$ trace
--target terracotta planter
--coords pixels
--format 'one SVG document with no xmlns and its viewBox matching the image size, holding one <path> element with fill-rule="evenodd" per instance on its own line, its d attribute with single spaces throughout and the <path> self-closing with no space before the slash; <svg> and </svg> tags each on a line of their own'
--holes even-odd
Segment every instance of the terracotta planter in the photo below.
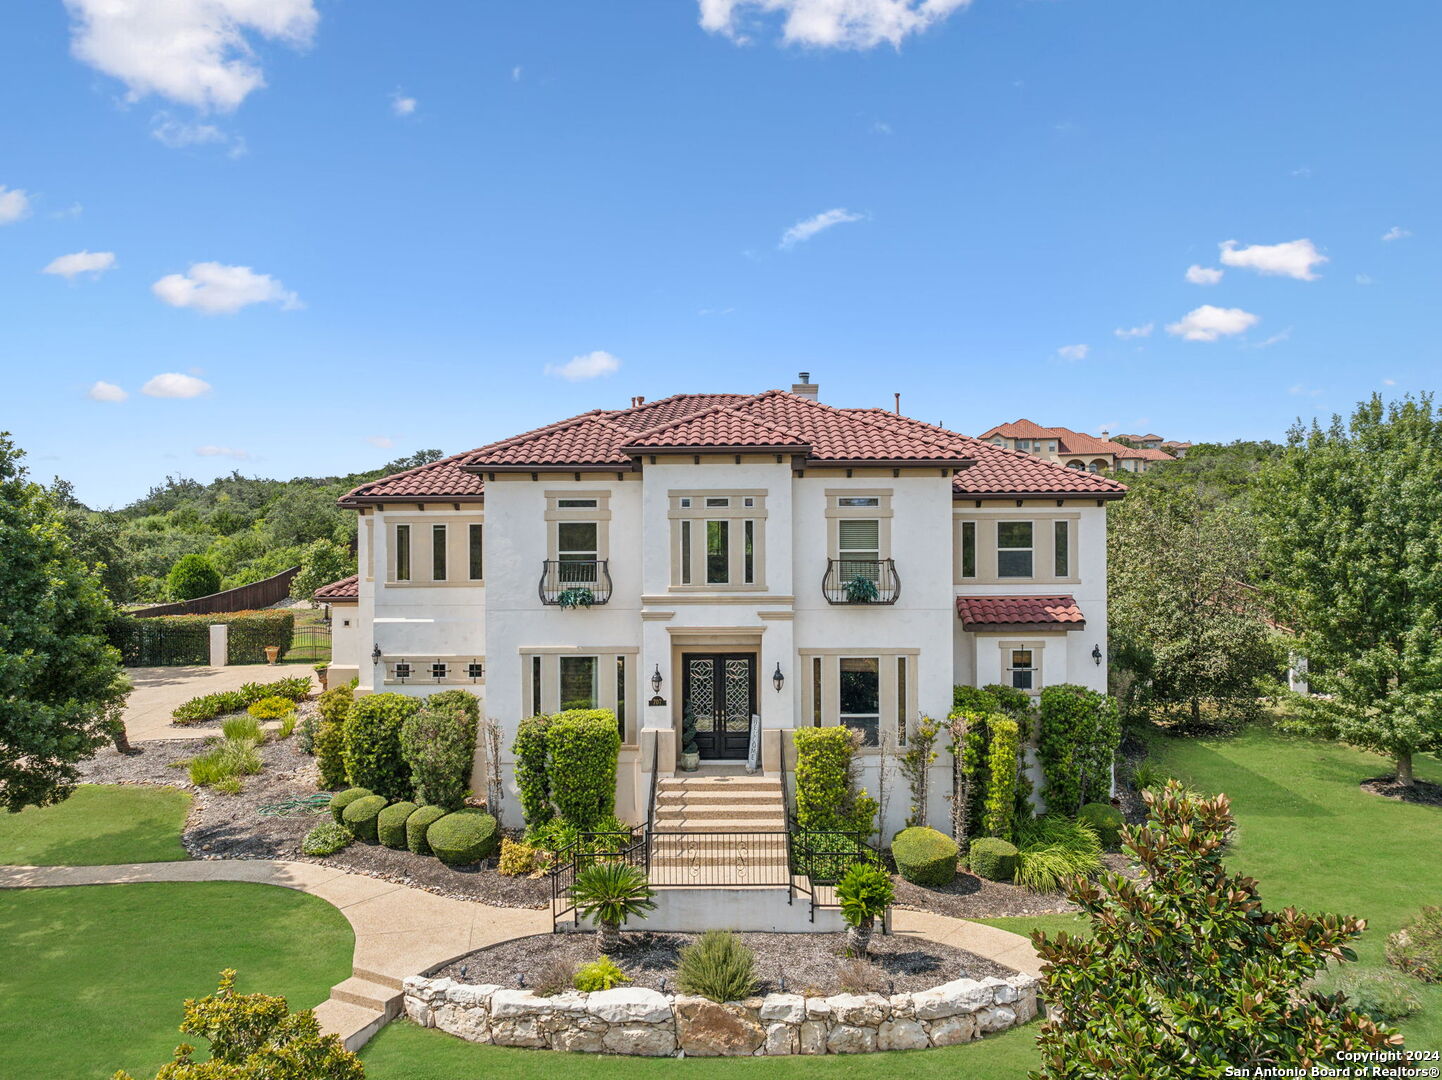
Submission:
<svg viewBox="0 0 1442 1080">
<path fill-rule="evenodd" d="M 273 645 L 264 646 L 264 651 L 267 659 L 267 663 L 271 665 L 276 665 L 280 651 L 279 646 Z"/>
</svg>

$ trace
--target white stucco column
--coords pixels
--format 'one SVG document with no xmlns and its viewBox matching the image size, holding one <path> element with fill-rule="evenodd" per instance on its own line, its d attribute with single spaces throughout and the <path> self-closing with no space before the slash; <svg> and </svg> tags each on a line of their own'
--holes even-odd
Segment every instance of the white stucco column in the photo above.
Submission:
<svg viewBox="0 0 1442 1080">
<path fill-rule="evenodd" d="M 213 667 L 223 667 L 229 665 L 228 654 L 228 624 L 211 624 L 209 628 L 209 664 Z"/>
</svg>

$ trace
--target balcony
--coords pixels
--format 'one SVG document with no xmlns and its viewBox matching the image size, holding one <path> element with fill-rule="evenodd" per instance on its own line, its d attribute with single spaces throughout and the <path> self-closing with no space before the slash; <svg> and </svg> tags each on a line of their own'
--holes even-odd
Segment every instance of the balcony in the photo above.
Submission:
<svg viewBox="0 0 1442 1080">
<path fill-rule="evenodd" d="M 612 595 L 612 582 L 608 567 L 608 560 L 544 560 L 543 573 L 538 585 L 538 592 L 542 604 L 567 608 L 587 608 L 607 603 Z"/>
<path fill-rule="evenodd" d="M 900 581 L 892 559 L 859 559 L 853 558 L 829 559 L 823 582 L 823 594 L 828 603 L 835 605 L 889 605 L 897 603 L 900 593 Z"/>
</svg>

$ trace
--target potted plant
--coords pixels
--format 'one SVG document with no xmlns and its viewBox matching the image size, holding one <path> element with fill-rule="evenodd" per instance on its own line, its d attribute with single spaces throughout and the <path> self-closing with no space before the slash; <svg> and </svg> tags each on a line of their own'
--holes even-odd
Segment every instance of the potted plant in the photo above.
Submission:
<svg viewBox="0 0 1442 1080">
<path fill-rule="evenodd" d="M 620 945 L 620 929 L 630 918 L 641 917 L 657 907 L 646 874 L 623 862 L 596 862 L 577 873 L 571 892 L 578 916 L 593 919 L 597 926 L 601 954 L 613 955 Z"/>
<path fill-rule="evenodd" d="M 557 595 L 557 605 L 563 608 L 590 608 L 594 603 L 595 598 L 593 592 L 589 587 L 581 586 L 573 586 L 565 589 Z"/>
<path fill-rule="evenodd" d="M 849 868 L 837 883 L 835 890 L 843 918 L 848 924 L 848 947 L 853 956 L 863 958 L 867 956 L 876 918 L 883 915 L 894 899 L 894 886 L 889 874 L 879 867 L 868 863 L 856 863 Z"/>
<path fill-rule="evenodd" d="M 276 665 L 281 648 L 277 645 L 268 645 L 264 647 L 264 651 L 268 665 Z"/>
<path fill-rule="evenodd" d="M 870 578 L 862 576 L 857 576 L 844 583 L 843 587 L 848 603 L 856 604 L 873 603 L 879 601 L 879 590 L 876 582 Z"/>
<path fill-rule="evenodd" d="M 683 716 L 681 766 L 683 771 L 692 772 L 698 770 L 700 761 L 699 748 L 696 742 L 696 724 L 694 716 L 688 712 Z"/>
</svg>

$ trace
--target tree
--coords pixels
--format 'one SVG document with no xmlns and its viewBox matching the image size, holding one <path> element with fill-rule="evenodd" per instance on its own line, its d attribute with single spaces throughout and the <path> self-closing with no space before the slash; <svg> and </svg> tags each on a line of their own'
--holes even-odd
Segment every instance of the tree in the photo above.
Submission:
<svg viewBox="0 0 1442 1080">
<path fill-rule="evenodd" d="M 70 794 L 79 776 L 75 766 L 111 738 L 113 712 L 127 691 L 118 652 L 107 643 L 105 629 L 114 612 L 94 570 L 73 553 L 54 503 L 39 484 L 29 481 L 18 450 L 6 433 L 0 433 L 0 801 L 9 811 L 61 801 Z"/>
<path fill-rule="evenodd" d="M 1356 408 L 1348 422 L 1336 416 L 1328 428 L 1294 426 L 1282 457 L 1263 471 L 1257 496 L 1263 555 L 1270 573 L 1265 586 L 1279 621 L 1296 630 L 1295 651 L 1309 660 L 1309 684 L 1321 697 L 1299 697 L 1292 727 L 1391 756 L 1399 785 L 1412 784 L 1414 753 L 1442 750 L 1442 416 L 1434 411 L 1430 394 L 1386 404 L 1376 395 Z"/>
<path fill-rule="evenodd" d="M 168 592 L 173 600 L 187 600 L 212 594 L 220 590 L 220 575 L 203 555 L 193 553 L 184 556 L 172 566 L 167 579 Z"/>
<path fill-rule="evenodd" d="M 1146 872 L 1136 880 L 1112 873 L 1098 882 L 1074 879 L 1067 892 L 1091 920 L 1094 938 L 1037 932 L 1032 938 L 1044 962 L 1045 998 L 1054 1014 L 1037 1037 L 1043 1065 L 1032 1080 L 1207 1080 L 1267 1068 L 1304 1068 L 1334 1061 L 1337 1052 L 1388 1048 L 1401 1044 L 1400 1036 L 1347 1008 L 1344 996 L 1319 994 L 1307 984 L 1329 962 L 1356 959 L 1348 943 L 1363 932 L 1366 922 L 1354 918 L 1262 909 L 1255 880 L 1228 873 L 1223 861 L 1234 826 L 1226 796 L 1205 799 L 1187 793 L 1173 780 L 1163 793 L 1144 792 L 1150 815 L 1144 827 L 1125 830 L 1125 846 Z"/>
<path fill-rule="evenodd" d="M 1115 687 L 1127 710 L 1183 707 L 1193 727 L 1201 726 L 1203 703 L 1211 703 L 1222 717 L 1243 722 L 1259 713 L 1258 679 L 1278 671 L 1281 657 L 1259 593 L 1251 584 L 1259 575 L 1254 524 L 1244 512 L 1229 504 L 1212 505 L 1197 488 L 1142 487 L 1109 513 L 1109 616 Z"/>
<path fill-rule="evenodd" d="M 301 571 L 291 580 L 291 598 L 307 600 L 313 608 L 317 605 L 312 596 L 317 589 L 356 572 L 355 561 L 347 549 L 329 539 L 317 539 L 306 546 L 301 558 Z"/>
</svg>

